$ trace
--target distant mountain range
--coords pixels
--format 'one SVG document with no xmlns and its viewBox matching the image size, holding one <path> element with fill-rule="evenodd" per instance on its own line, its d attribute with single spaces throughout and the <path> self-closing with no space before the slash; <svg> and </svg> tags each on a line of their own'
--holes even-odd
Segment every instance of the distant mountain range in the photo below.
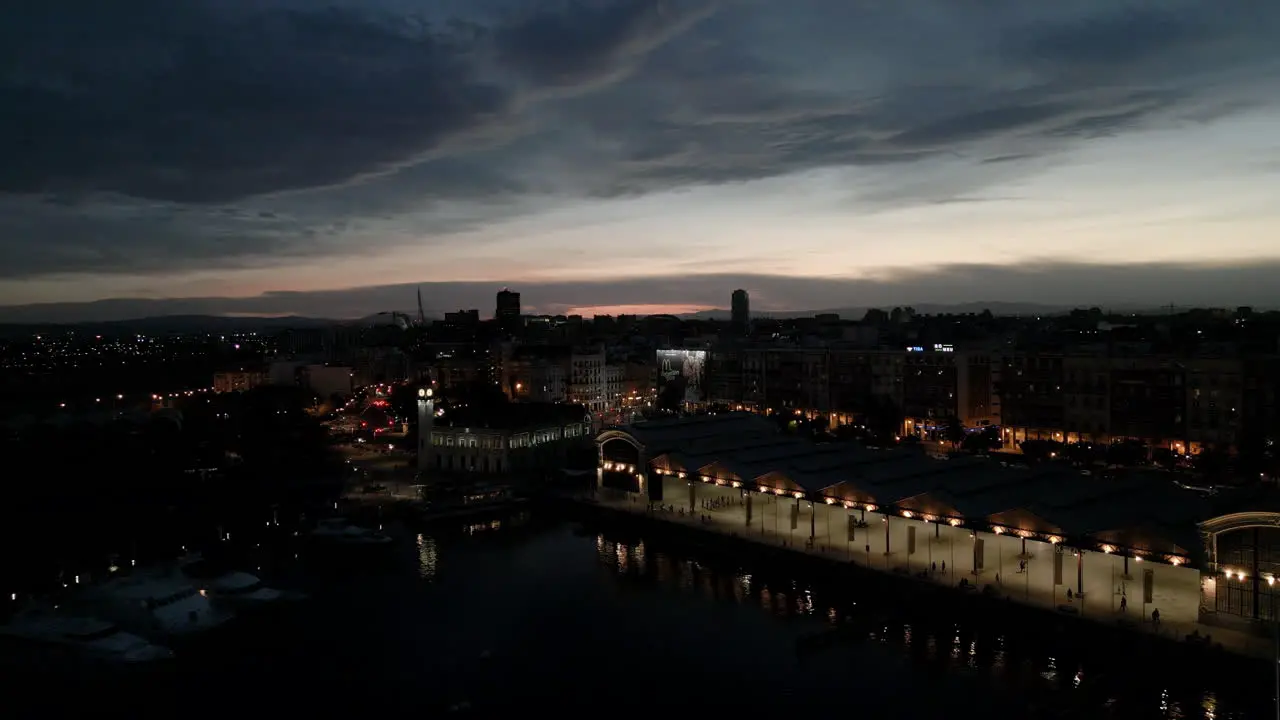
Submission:
<svg viewBox="0 0 1280 720">
<path fill-rule="evenodd" d="M 380 313 L 358 320 L 342 320 L 297 316 L 266 317 L 252 316 L 180 315 L 146 317 L 126 320 L 77 323 L 26 323 L 0 324 L 0 337 L 18 337 L 47 332 L 52 333 L 74 329 L 84 333 L 94 332 L 107 335 L 117 335 L 127 332 L 155 335 L 185 333 L 276 332 L 281 330 L 313 328 L 339 324 L 361 325 L 391 323 L 390 313 Z M 979 302 L 950 305 L 926 304 L 912 306 L 918 314 L 976 314 L 989 309 L 993 314 L 1007 316 L 1057 315 L 1067 313 L 1073 308 L 1030 303 Z M 860 320 L 869 308 L 838 308 L 833 309 L 775 312 L 754 312 L 755 317 L 789 318 L 810 317 L 820 314 L 837 314 L 843 319 Z M 726 320 L 731 316 L 728 309 L 716 309 L 678 316 L 685 319 Z M 1111 306 L 1106 310 L 1130 312 L 1156 311 L 1149 308 L 1126 308 Z M 889 312 L 892 306 L 878 308 Z"/>
<path fill-rule="evenodd" d="M 106 335 L 118 335 L 129 331 L 149 335 L 186 334 L 204 332 L 222 334 L 236 332 L 272 332 L 288 329 L 315 328 L 335 324 L 334 320 L 294 316 L 269 317 L 216 316 L 210 315 L 175 315 L 138 318 L 126 320 L 77 323 L 0 324 L 0 337 L 26 336 L 43 332 L 53 333 L 70 330 L 87 333 L 95 332 Z"/>
<path fill-rule="evenodd" d="M 950 305 L 924 304 L 912 306 L 917 314 L 933 315 L 938 314 L 977 314 L 989 309 L 995 315 L 1011 316 L 1050 315 L 1064 314 L 1071 311 L 1074 307 L 1045 305 L 1032 303 L 989 302 L 975 302 Z M 834 314 L 849 320 L 860 320 L 871 307 L 829 309 L 775 312 L 752 312 L 754 317 L 785 318 L 810 317 L 821 314 Z M 726 309 L 716 309 L 678 316 L 683 318 L 712 319 L 718 320 L 729 319 L 730 311 Z M 891 311 L 893 306 L 877 306 L 880 310 Z M 1129 310 L 1126 308 L 1110 308 L 1114 310 Z"/>
</svg>

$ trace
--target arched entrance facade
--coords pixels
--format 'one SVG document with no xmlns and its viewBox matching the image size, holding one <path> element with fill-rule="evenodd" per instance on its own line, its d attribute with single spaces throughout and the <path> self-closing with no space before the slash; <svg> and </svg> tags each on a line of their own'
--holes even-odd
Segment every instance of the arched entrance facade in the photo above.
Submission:
<svg viewBox="0 0 1280 720">
<path fill-rule="evenodd" d="M 1202 577 L 1202 609 L 1207 612 L 1259 621 L 1272 621 L 1280 619 L 1280 588 L 1276 585 L 1280 577 L 1280 513 L 1256 511 L 1229 514 L 1213 518 L 1199 524 L 1208 562 Z"/>
<path fill-rule="evenodd" d="M 647 463 L 643 447 L 631 434 L 614 430 L 603 433 L 597 437 L 598 457 L 598 467 L 597 488 L 610 488 L 631 493 L 642 493 L 646 491 Z"/>
</svg>

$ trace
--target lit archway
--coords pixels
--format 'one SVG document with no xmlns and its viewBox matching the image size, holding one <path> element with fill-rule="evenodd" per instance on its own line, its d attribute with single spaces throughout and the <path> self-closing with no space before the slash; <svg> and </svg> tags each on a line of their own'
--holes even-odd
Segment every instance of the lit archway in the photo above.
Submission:
<svg viewBox="0 0 1280 720">
<path fill-rule="evenodd" d="M 631 493 L 642 492 L 644 477 L 647 471 L 642 445 L 632 436 L 622 431 L 611 430 L 600 434 L 596 440 L 599 450 L 599 485 Z"/>
<path fill-rule="evenodd" d="M 1207 573 L 1202 583 L 1204 608 L 1218 613 L 1257 620 L 1273 620 L 1280 616 L 1280 588 L 1276 587 L 1280 572 L 1280 513 L 1265 511 L 1249 511 L 1223 515 L 1204 521 L 1199 525 L 1207 559 Z"/>
<path fill-rule="evenodd" d="M 620 430 L 608 430 L 597 436 L 596 441 L 597 445 L 603 448 L 606 443 L 610 443 L 616 441 L 622 441 L 632 446 L 638 454 L 643 448 L 642 444 L 628 433 Z"/>
</svg>

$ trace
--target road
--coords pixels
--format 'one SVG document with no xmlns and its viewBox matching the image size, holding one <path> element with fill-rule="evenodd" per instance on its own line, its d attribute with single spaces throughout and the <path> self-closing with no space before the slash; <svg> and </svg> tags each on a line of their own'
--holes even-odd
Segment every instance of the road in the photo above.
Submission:
<svg viewBox="0 0 1280 720">
<path fill-rule="evenodd" d="M 383 485 L 395 496 L 415 496 L 412 486 L 416 483 L 416 471 L 415 456 L 411 453 L 400 451 L 391 452 L 375 450 L 365 444 L 353 443 L 337 445 L 339 451 L 354 471 L 347 484 L 347 491 L 359 492 L 367 485 Z"/>
</svg>

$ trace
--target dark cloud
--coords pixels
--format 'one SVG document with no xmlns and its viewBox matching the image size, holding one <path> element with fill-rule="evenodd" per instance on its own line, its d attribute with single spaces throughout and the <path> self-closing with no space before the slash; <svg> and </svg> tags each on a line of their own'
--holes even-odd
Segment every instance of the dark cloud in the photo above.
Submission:
<svg viewBox="0 0 1280 720">
<path fill-rule="evenodd" d="M 1163 264 L 1112 266 L 1053 264 L 1018 266 L 963 265 L 937 268 L 876 279 L 842 279 L 730 274 L 606 280 L 595 282 L 511 283 L 531 312 L 564 313 L 574 308 L 662 303 L 725 308 L 732 289 L 745 288 L 751 293 L 753 309 L 760 311 L 817 310 L 875 307 L 997 303 L 1039 308 L 1050 307 L 1100 306 L 1118 309 L 1155 308 L 1175 302 L 1182 306 L 1280 308 L 1280 293 L 1274 282 L 1280 262 L 1206 268 Z M 207 314 L 298 315 L 314 317 L 357 318 L 391 310 L 414 312 L 416 292 L 420 286 L 428 312 L 438 313 L 457 307 L 475 307 L 491 315 L 495 292 L 507 283 L 460 282 L 365 287 L 321 292 L 275 292 L 248 298 L 208 297 L 164 300 L 116 299 L 92 302 L 0 307 L 0 322 L 59 322 L 85 320 L 113 320 L 162 315 Z"/>
<path fill-rule="evenodd" d="M 580 18 L 578 5 L 553 9 L 538 3 L 510 27 L 423 23 L 403 7 L 370 2 L 364 10 L 290 6 L 269 1 L 257 6 L 209 0 L 175 3 L 146 0 L 122 6 L 69 0 L 16 7 L 0 26 L 0 198 L 8 210 L 0 220 L 0 278 L 59 272 L 135 272 L 221 266 L 337 250 L 334 238 L 365 219 L 453 200 L 509 198 L 530 188 L 485 146 L 527 130 L 513 108 L 520 90 L 479 58 L 492 50 L 523 70 L 556 67 L 556 83 L 583 82 L 609 75 L 689 17 L 655 14 L 654 3 L 632 2 L 625 13 L 605 9 Z M 407 170 L 409 190 L 352 191 L 351 197 L 273 201 L 272 209 L 244 210 L 230 204 L 284 191 L 330 187 L 399 168 Z M 418 223 L 417 231 L 456 230 L 460 223 L 444 218 Z"/>
<path fill-rule="evenodd" d="M 682 0 L 675 2 L 660 0 L 578 0 L 574 2 L 547 2 L 537 5 L 535 10 L 498 31 L 495 38 L 499 56 L 506 64 L 539 86 L 571 86 L 592 82 L 602 69 L 618 70 L 627 68 L 632 61 L 691 22 L 702 17 L 714 7 L 708 0 Z"/>
<path fill-rule="evenodd" d="M 1036 105 L 1013 105 L 989 108 L 945 118 L 903 131 L 889 139 L 890 144 L 908 147 L 951 146 L 958 143 L 1041 123 L 1049 119 L 1062 116 L 1067 109 L 1062 103 L 1047 103 Z"/>
<path fill-rule="evenodd" d="M 1040 4 L 1010 2 L 954 3 L 918 0 L 896 3 L 851 3 L 804 14 L 805 25 L 794 8 L 752 2 L 756 15 L 722 13 L 652 59 L 647 70 L 609 96 L 653 109 L 640 119 L 618 121 L 623 110 L 615 105 L 607 119 L 588 124 L 593 134 L 617 141 L 609 147 L 668 148 L 668 157 L 633 165 L 625 151 L 615 153 L 617 186 L 607 192 L 645 192 L 675 183 L 745 181 L 819 167 L 915 163 L 937 157 L 972 156 L 975 166 L 990 155 L 1027 160 L 1065 150 L 1081 140 L 1193 116 L 1212 117 L 1243 109 L 1238 100 L 1222 98 L 1224 87 L 1265 81 L 1276 52 L 1262 38 L 1280 28 L 1280 6 L 1246 2 L 1228 9 L 1214 3 L 1182 1 L 1153 5 L 1135 0 Z M 789 63 L 775 51 L 784 45 L 798 58 Z M 803 24 L 803 37 L 785 30 Z"/>
<path fill-rule="evenodd" d="M 35 4 L 6 32 L 10 71 L 0 89 L 0 136 L 23 140 L 15 149 L 24 162 L 3 164 L 0 188 L 10 192 L 104 191 L 154 199 L 193 202 L 221 202 L 268 192 L 336 183 L 423 152 L 505 110 L 509 98 L 500 89 L 477 78 L 464 61 L 463 50 L 427 30 L 409 29 L 345 10 L 268 12 L 247 16 L 221 16 L 199 3 L 143 3 L 141 8 L 70 12 L 80 20 L 68 22 L 64 3 Z M 76 49 L 85 22 L 91 20 L 97 42 Z M 52 48 L 61 48 L 57 62 L 30 62 Z M 32 71 L 21 73 L 23 59 Z"/>
<path fill-rule="evenodd" d="M 290 217 L 225 206 L 185 206 L 115 197 L 92 203 L 30 202 L 0 198 L 0 280 L 66 272 L 159 272 L 177 268 L 232 267 L 250 263 L 268 247 L 272 257 L 281 260 L 311 252 L 333 250 L 314 228 L 300 226 Z"/>
<path fill-rule="evenodd" d="M 1018 60 L 1038 61 L 1053 65 L 1114 67 L 1155 58 L 1167 52 L 1176 51 L 1190 43 L 1211 39 L 1215 17 L 1223 9 L 1207 3 L 1189 7 L 1186 3 L 1155 4 L 1143 6 L 1129 6 L 1117 2 L 1113 8 L 1060 22 L 1037 22 L 1007 38 L 1006 45 Z"/>
<path fill-rule="evenodd" d="M 617 196 L 698 184 L 739 182 L 826 167 L 863 166 L 919 174 L 916 163 L 964 158 L 975 170 L 932 182 L 892 183 L 859 196 L 865 205 L 946 202 L 1044 165 L 1036 161 L 1093 137 L 1118 134 L 1161 121 L 1210 120 L 1247 108 L 1276 84 L 1264 64 L 1275 59 L 1280 3 L 1245 0 L 1224 5 L 1206 0 L 1085 0 L 1053 4 L 1020 0 L 857 2 L 746 0 L 334 0 L 337 5 L 290 0 L 137 0 L 125 3 L 53 0 L 14 5 L 0 26 L 0 274 L 11 278 L 70 271 L 147 272 L 195 267 L 233 267 L 266 259 L 358 251 L 372 237 L 368 225 L 402 223 L 386 237 L 420 238 L 528 209 L 536 198 Z"/>
<path fill-rule="evenodd" d="M 178 202 L 224 202 L 271 192 L 330 185 L 411 161 L 477 129 L 508 119 L 515 89 L 499 76 L 482 77 L 475 57 L 491 45 L 510 68 L 545 84 L 578 84 L 608 74 L 684 18 L 664 14 L 657 3 L 636 1 L 539 9 L 487 35 L 470 26 L 431 25 L 371 9 L 273 9 L 270 1 L 257 11 L 222 12 L 214 0 L 190 2 L 139 2 L 120 7 L 93 2 L 30 3 L 8 17 L 0 37 L 0 136 L 21 161 L 0 165 L 0 191 L 32 193 L 97 191 Z M 477 182 L 472 190 L 486 192 L 490 183 Z"/>
</svg>

